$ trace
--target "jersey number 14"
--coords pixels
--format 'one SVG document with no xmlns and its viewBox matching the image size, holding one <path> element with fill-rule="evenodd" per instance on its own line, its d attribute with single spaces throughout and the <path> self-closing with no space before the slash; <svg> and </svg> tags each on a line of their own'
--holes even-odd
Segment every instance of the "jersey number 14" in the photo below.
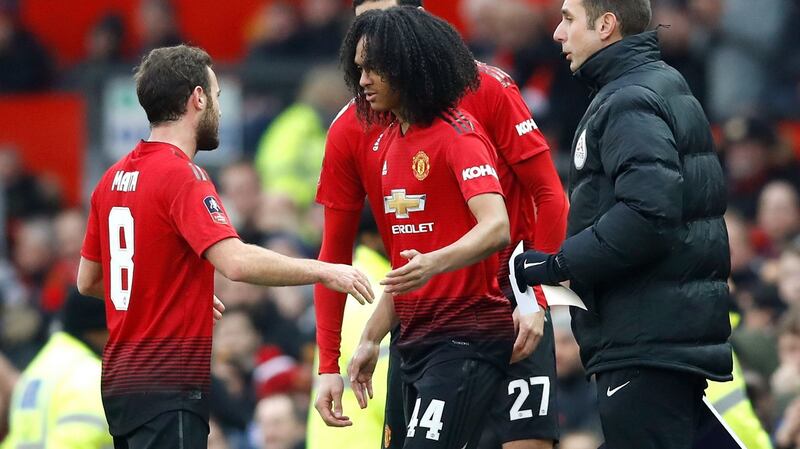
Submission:
<svg viewBox="0 0 800 449">
<path fill-rule="evenodd" d="M 110 263 L 110 296 L 116 310 L 126 311 L 129 307 L 130 295 L 133 281 L 134 269 L 133 257 L 134 253 L 134 220 L 129 207 L 113 207 L 110 212 L 108 218 Z"/>
</svg>

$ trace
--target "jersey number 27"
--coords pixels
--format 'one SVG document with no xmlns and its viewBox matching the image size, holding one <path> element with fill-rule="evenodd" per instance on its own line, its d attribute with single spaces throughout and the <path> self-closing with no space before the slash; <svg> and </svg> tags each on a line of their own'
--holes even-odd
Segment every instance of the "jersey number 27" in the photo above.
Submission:
<svg viewBox="0 0 800 449">
<path fill-rule="evenodd" d="M 133 281 L 134 269 L 133 257 L 134 253 L 134 220 L 129 207 L 113 207 L 110 212 L 108 218 L 110 263 L 110 296 L 116 310 L 128 310 Z"/>
</svg>

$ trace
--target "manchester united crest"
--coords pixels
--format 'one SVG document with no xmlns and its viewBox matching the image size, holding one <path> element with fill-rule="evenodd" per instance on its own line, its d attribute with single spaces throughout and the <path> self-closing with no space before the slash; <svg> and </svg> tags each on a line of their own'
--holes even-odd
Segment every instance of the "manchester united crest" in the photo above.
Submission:
<svg viewBox="0 0 800 449">
<path fill-rule="evenodd" d="M 412 158 L 412 169 L 416 178 L 421 181 L 425 179 L 428 175 L 430 171 L 430 161 L 428 155 L 424 151 L 420 151 Z"/>
</svg>

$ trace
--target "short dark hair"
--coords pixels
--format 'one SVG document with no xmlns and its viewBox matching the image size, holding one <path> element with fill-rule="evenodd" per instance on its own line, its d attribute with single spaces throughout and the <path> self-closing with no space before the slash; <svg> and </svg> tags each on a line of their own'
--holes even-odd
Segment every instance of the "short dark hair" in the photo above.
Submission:
<svg viewBox="0 0 800 449">
<path fill-rule="evenodd" d="M 423 6 L 423 0 L 395 0 L 398 7 L 399 6 L 410 6 L 419 7 Z M 378 0 L 353 0 L 353 7 L 354 9 L 362 4 L 372 2 Z"/>
<path fill-rule="evenodd" d="M 377 10 L 369 11 L 356 18 L 348 32 L 341 47 L 340 61 L 344 69 L 346 84 L 355 97 L 359 117 L 368 124 L 382 122 L 385 116 L 372 111 L 359 84 L 361 73 L 354 61 L 357 45 L 361 38 L 365 37 L 363 68 L 376 72 L 386 80 L 391 88 L 399 93 L 401 115 L 411 123 L 429 124 L 448 109 L 456 106 L 468 89 L 477 89 L 479 82 L 477 67 L 473 56 L 457 32 L 446 22 L 420 9 L 411 7 L 393 7 L 383 11 Z"/>
<path fill-rule="evenodd" d="M 587 22 L 589 27 L 592 28 L 596 20 L 604 14 L 610 12 L 614 14 L 619 22 L 621 35 L 624 37 L 645 32 L 651 21 L 652 15 L 650 0 L 583 0 L 583 5 L 587 12 Z"/>
<path fill-rule="evenodd" d="M 144 109 L 151 125 L 157 125 L 165 122 L 177 120 L 186 113 L 186 104 L 194 89 L 199 86 L 211 97 L 209 90 L 210 81 L 207 68 L 212 66 L 212 60 L 208 53 L 199 48 L 185 45 L 152 49 L 144 58 L 141 63 L 135 70 L 136 89 L 139 102 Z"/>
</svg>

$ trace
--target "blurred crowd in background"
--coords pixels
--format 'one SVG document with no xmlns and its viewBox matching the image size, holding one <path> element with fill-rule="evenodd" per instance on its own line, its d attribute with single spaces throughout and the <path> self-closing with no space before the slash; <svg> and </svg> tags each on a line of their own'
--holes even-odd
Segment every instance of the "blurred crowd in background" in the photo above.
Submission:
<svg viewBox="0 0 800 449">
<path fill-rule="evenodd" d="M 731 248 L 733 345 L 745 372 L 749 396 L 765 428 L 773 435 L 778 431 L 800 434 L 800 124 L 800 23 L 800 5 L 792 0 L 651 0 L 665 60 L 683 73 L 714 125 L 720 156 L 726 171 L 729 193 L 727 221 Z M 315 258 L 320 241 L 322 213 L 314 198 L 328 124 L 349 98 L 336 65 L 339 44 L 353 13 L 348 3 L 340 0 L 273 1 L 264 4 L 242 32 L 249 48 L 241 60 L 220 65 L 224 117 L 233 117 L 223 128 L 223 146 L 205 163 L 243 240 L 291 255 Z M 108 149 L 109 82 L 130 78 L 131 69 L 148 49 L 183 42 L 176 6 L 166 0 L 142 0 L 137 13 L 139 40 L 136 50 L 125 49 L 127 23 L 111 9 L 85 35 L 85 61 L 67 66 L 18 20 L 19 1 L 0 0 L 0 95 L 62 91 L 84 94 L 88 117 L 83 195 L 76 205 L 66 200 L 58 180 L 51 173 L 31 171 L 13 142 L 0 142 L 0 354 L 22 370 L 57 326 L 60 307 L 74 285 L 86 219 L 86 198 L 102 172 L 121 154 Z M 310 391 L 313 381 L 314 317 L 311 287 L 265 288 L 231 282 L 218 275 L 215 292 L 229 307 L 214 333 L 212 448 L 249 449 L 289 449 L 303 447 Z M 574 79 L 551 36 L 561 14 L 559 0 L 462 0 L 458 12 L 467 39 L 477 58 L 505 69 L 517 80 L 538 124 L 548 138 L 559 170 L 566 171 L 573 132 L 592 94 Z M 576 344 L 570 332 L 568 313 L 555 311 L 558 393 L 564 448 L 596 447 L 598 429 L 592 386 L 584 378 Z M 225 110 L 225 96 L 239 96 L 232 109 Z"/>
</svg>

